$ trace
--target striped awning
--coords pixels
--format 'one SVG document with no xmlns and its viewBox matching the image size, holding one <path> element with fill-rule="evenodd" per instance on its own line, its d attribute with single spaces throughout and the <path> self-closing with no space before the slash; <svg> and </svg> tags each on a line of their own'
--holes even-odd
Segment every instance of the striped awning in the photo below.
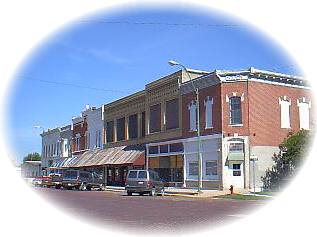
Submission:
<svg viewBox="0 0 317 237">
<path fill-rule="evenodd" d="M 145 151 L 141 149 L 131 149 L 126 146 L 122 146 L 118 147 L 102 149 L 97 148 L 92 150 L 87 151 L 79 157 L 70 158 L 70 159 L 63 163 L 61 167 L 70 168 L 74 168 L 94 166 L 109 165 L 135 164 L 140 165 L 145 165 Z"/>
</svg>

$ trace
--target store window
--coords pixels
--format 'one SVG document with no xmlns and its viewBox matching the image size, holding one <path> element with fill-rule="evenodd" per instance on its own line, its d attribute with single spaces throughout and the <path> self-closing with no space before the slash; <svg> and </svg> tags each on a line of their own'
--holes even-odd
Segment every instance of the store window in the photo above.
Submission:
<svg viewBox="0 0 317 237">
<path fill-rule="evenodd" d="M 198 162 L 189 162 L 189 175 L 198 175 Z"/>
<path fill-rule="evenodd" d="M 217 169 L 217 161 L 206 161 L 206 175 L 216 175 L 218 174 Z"/>
<path fill-rule="evenodd" d="M 159 150 L 158 146 L 149 146 L 149 154 L 158 154 Z"/>
</svg>

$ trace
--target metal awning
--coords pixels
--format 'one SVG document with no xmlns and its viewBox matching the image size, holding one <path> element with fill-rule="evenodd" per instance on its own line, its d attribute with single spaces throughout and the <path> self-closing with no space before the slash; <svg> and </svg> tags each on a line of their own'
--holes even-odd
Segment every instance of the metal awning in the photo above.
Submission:
<svg viewBox="0 0 317 237">
<path fill-rule="evenodd" d="M 230 161 L 244 161 L 244 153 L 242 152 L 230 152 L 228 155 L 227 160 Z"/>
<path fill-rule="evenodd" d="M 140 164 L 140 160 L 144 166 L 145 160 L 145 151 L 138 149 L 130 149 L 126 146 L 119 147 L 110 148 L 102 149 L 98 149 L 98 148 L 84 152 L 80 157 L 71 158 L 71 160 L 65 162 L 61 167 L 70 168 L 74 168 L 94 166 L 109 165 L 113 165 L 132 164 L 136 163 Z"/>
</svg>

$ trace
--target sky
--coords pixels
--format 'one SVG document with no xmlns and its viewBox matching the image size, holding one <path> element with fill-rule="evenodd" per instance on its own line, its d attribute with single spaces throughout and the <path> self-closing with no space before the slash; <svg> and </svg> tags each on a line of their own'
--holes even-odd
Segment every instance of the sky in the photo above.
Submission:
<svg viewBox="0 0 317 237">
<path fill-rule="evenodd" d="M 33 125 L 38 125 L 46 129 L 70 124 L 72 116 L 78 116 L 87 104 L 97 107 L 135 92 L 144 89 L 145 84 L 181 69 L 167 64 L 168 60 L 176 60 L 190 68 L 209 71 L 227 69 L 246 69 L 252 66 L 259 69 L 276 71 L 289 74 L 300 75 L 300 71 L 280 46 L 275 44 L 271 39 L 240 21 L 214 12 L 199 12 L 184 9 L 180 10 L 170 9 L 137 9 L 132 9 L 113 12 L 106 12 L 91 16 L 85 16 L 69 24 L 58 32 L 53 32 L 46 40 L 36 47 L 17 71 L 9 99 L 8 114 L 9 140 L 16 160 L 21 161 L 28 153 L 35 152 L 41 153 L 41 129 L 36 129 Z"/>
</svg>

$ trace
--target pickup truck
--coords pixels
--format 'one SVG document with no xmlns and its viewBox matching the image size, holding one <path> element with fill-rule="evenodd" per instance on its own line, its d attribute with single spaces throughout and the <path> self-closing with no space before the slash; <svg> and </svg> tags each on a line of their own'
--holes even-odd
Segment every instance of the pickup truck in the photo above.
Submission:
<svg viewBox="0 0 317 237">
<path fill-rule="evenodd" d="M 53 187 L 53 186 L 57 189 L 59 189 L 62 185 L 63 178 L 61 174 L 57 174 L 53 173 L 45 177 L 43 177 L 42 182 L 42 186 L 49 187 Z"/>
</svg>

